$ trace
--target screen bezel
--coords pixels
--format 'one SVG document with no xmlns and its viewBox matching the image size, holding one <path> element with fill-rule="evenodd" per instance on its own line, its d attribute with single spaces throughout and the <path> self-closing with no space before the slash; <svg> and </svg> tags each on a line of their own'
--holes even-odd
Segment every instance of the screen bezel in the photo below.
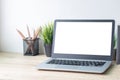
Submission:
<svg viewBox="0 0 120 80">
<path fill-rule="evenodd" d="M 52 54 L 51 52 L 52 58 L 64 58 L 77 59 L 90 59 L 103 60 L 112 60 L 112 54 L 113 56 L 112 52 L 113 54 L 114 42 L 114 31 L 115 21 L 113 20 L 65 20 L 57 19 L 56 21 L 55 19 L 54 26 L 53 38 L 52 47 Z M 55 36 L 56 24 L 58 22 L 112 22 L 112 29 L 111 42 L 111 55 L 109 56 L 102 55 L 104 56 L 100 55 L 89 55 L 75 54 L 65 54 L 59 53 L 61 54 L 57 53 L 53 53 L 54 51 L 55 40 Z"/>
</svg>

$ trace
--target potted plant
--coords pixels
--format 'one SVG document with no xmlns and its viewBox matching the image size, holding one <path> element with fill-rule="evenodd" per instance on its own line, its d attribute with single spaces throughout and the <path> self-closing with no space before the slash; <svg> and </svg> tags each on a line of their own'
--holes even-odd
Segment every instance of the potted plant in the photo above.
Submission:
<svg viewBox="0 0 120 80">
<path fill-rule="evenodd" d="M 53 34 L 53 30 L 54 24 L 52 23 L 47 23 L 49 24 L 45 24 L 42 28 L 42 32 L 41 36 L 44 42 L 45 52 L 47 57 L 51 57 L 52 46 Z"/>
</svg>

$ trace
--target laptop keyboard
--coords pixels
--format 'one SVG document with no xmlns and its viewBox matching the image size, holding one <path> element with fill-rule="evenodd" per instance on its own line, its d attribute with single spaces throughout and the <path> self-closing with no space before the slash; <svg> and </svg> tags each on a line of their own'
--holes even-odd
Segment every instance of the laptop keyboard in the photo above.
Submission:
<svg viewBox="0 0 120 80">
<path fill-rule="evenodd" d="M 69 65 L 82 66 L 102 66 L 106 63 L 105 62 L 95 61 L 84 61 L 70 60 L 62 60 L 54 59 L 50 61 L 46 64 L 52 64 L 65 65 Z"/>
</svg>

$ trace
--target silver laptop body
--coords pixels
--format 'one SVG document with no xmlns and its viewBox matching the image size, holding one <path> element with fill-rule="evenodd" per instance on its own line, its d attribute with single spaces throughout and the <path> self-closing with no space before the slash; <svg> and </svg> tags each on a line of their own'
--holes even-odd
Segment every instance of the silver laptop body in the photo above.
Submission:
<svg viewBox="0 0 120 80">
<path fill-rule="evenodd" d="M 54 25 L 53 41 L 52 48 L 52 54 L 51 58 L 39 64 L 37 67 L 38 70 L 49 70 L 66 71 L 85 72 L 96 73 L 104 73 L 110 66 L 112 62 L 113 44 L 114 33 L 114 29 L 115 21 L 113 20 L 55 20 Z M 98 64 L 101 64 L 100 67 Z M 58 62 L 60 63 L 56 63 L 56 61 Z M 97 64 L 96 61 L 97 62 L 99 63 Z M 62 62 L 64 63 L 61 63 Z M 93 64 L 94 63 L 96 64 Z"/>
</svg>

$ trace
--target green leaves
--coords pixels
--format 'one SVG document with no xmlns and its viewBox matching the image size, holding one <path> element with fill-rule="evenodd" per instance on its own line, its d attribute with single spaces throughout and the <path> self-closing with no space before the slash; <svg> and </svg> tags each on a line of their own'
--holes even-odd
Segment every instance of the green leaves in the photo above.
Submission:
<svg viewBox="0 0 120 80">
<path fill-rule="evenodd" d="M 45 24 L 42 28 L 42 32 L 41 36 L 45 44 L 52 44 L 53 34 L 53 30 L 54 24 L 52 23 L 47 23 L 49 24 Z"/>
</svg>

